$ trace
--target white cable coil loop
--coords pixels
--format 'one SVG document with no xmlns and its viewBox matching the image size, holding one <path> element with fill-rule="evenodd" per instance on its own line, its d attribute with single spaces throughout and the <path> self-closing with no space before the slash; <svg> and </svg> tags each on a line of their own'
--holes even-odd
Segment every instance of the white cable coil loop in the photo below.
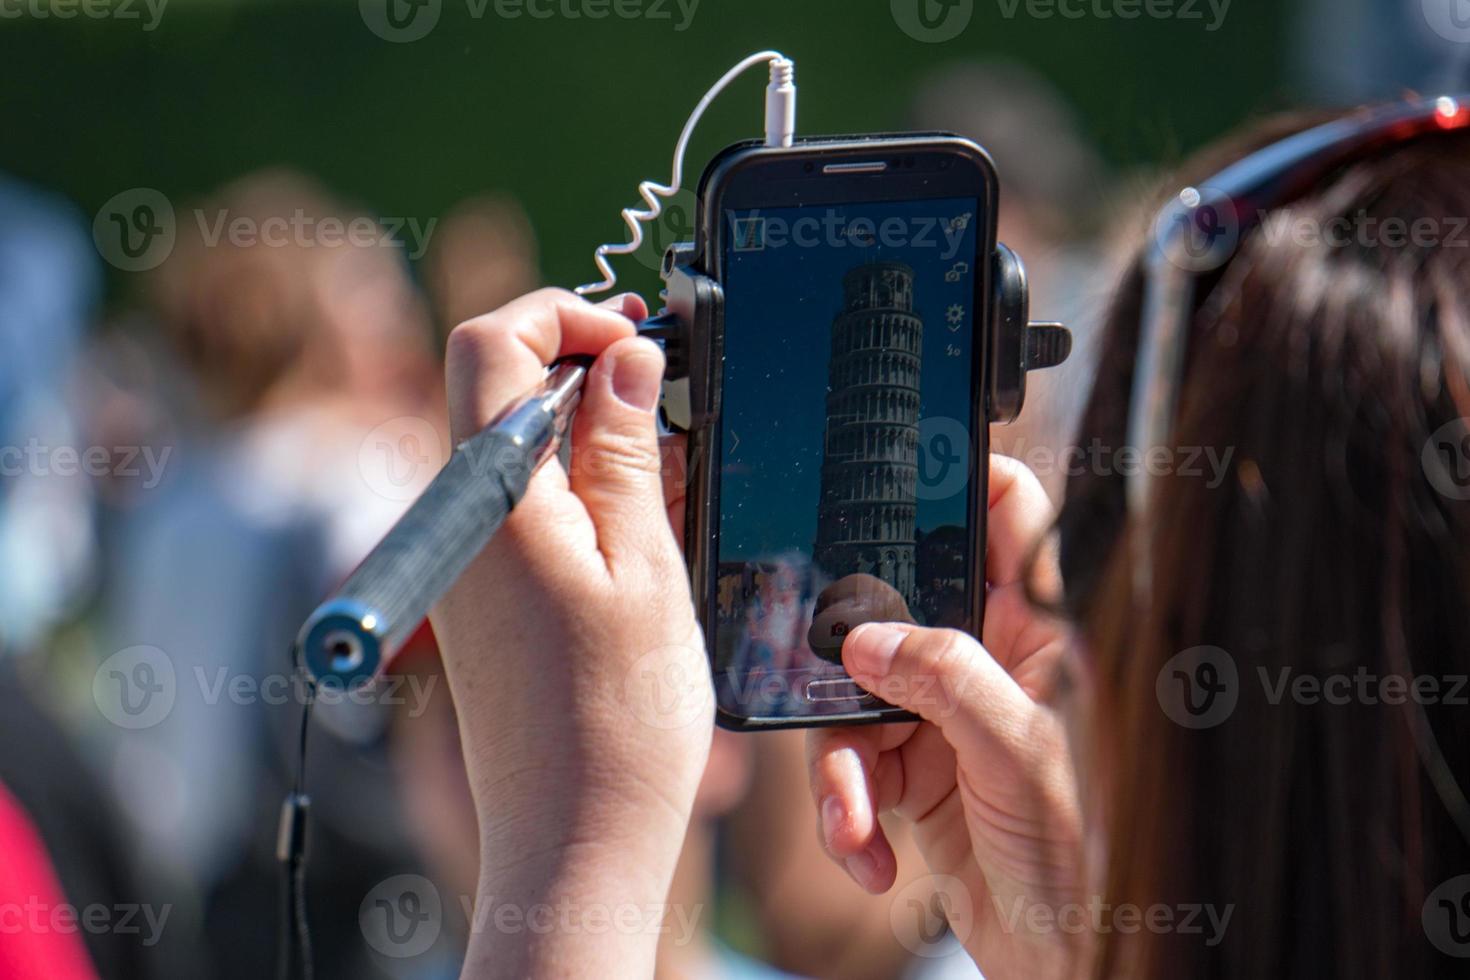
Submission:
<svg viewBox="0 0 1470 980">
<path fill-rule="evenodd" d="M 766 141 L 768 145 L 789 146 L 793 137 L 795 114 L 794 63 L 775 50 L 758 52 L 742 60 L 723 75 L 707 92 L 695 107 L 682 129 L 673 154 L 671 182 L 667 185 L 650 180 L 639 182 L 638 192 L 648 208 L 641 210 L 634 207 L 624 208 L 620 213 L 629 233 L 624 243 L 605 243 L 595 248 L 594 261 L 603 280 L 577 286 L 574 292 L 584 296 L 609 290 L 616 286 L 617 275 L 608 257 L 632 254 L 643 245 L 643 225 L 658 218 L 663 210 L 663 200 L 677 194 L 682 186 L 685 154 L 694 129 L 707 107 L 734 79 L 756 64 L 769 63 L 771 78 L 767 91 L 766 112 Z"/>
</svg>

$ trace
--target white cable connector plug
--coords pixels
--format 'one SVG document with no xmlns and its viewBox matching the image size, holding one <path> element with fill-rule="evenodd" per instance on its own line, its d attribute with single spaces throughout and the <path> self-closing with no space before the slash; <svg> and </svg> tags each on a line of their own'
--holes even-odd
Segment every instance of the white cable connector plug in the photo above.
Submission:
<svg viewBox="0 0 1470 980">
<path fill-rule="evenodd" d="M 575 293 L 585 296 L 610 290 L 616 285 L 617 276 L 607 256 L 631 254 L 641 247 L 643 240 L 642 224 L 655 220 L 662 212 L 664 199 L 671 197 L 681 189 L 685 154 L 695 126 L 711 102 L 737 77 L 756 64 L 769 63 L 770 79 L 766 92 L 765 115 L 765 144 L 774 147 L 790 147 L 794 141 L 797 90 L 795 80 L 795 62 L 776 51 L 763 51 L 745 58 L 724 74 L 699 101 L 682 129 L 674 150 L 671 181 L 667 186 L 647 179 L 638 185 L 639 195 L 647 205 L 647 209 L 625 208 L 620 213 L 630 233 L 625 243 L 603 243 L 594 251 L 594 261 L 604 280 L 575 287 Z"/>
<path fill-rule="evenodd" d="M 765 126 L 765 142 L 768 147 L 789 147 L 793 144 L 796 120 L 796 102 L 795 63 L 789 59 L 781 58 L 770 62 L 770 81 L 766 91 Z"/>
</svg>

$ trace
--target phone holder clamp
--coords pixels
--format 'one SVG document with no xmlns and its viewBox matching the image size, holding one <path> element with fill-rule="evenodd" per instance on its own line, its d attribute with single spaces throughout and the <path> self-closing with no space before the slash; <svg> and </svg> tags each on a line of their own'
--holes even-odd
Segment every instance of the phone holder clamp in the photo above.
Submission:
<svg viewBox="0 0 1470 980">
<path fill-rule="evenodd" d="M 664 422 L 670 429 L 688 431 L 703 426 L 718 416 L 720 387 L 714 380 L 723 360 L 723 330 L 718 329 L 723 312 L 723 293 L 720 284 L 697 268 L 698 254 L 693 243 L 676 243 L 665 253 L 659 274 L 666 284 L 660 295 L 665 303 L 659 314 L 641 323 L 637 332 L 662 344 L 667 360 L 662 406 Z M 986 385 L 985 411 L 988 423 L 1014 422 L 1024 406 L 1027 373 L 1063 364 L 1072 350 L 1072 333 L 1059 322 L 1029 322 L 1029 288 L 1023 262 L 1008 246 L 998 243 L 993 259 L 991 318 L 984 381 Z"/>
</svg>

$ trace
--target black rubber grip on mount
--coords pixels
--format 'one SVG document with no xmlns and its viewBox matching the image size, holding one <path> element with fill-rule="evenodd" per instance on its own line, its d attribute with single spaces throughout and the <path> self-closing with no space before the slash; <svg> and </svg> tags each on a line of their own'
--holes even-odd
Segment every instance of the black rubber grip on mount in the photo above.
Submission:
<svg viewBox="0 0 1470 980">
<path fill-rule="evenodd" d="M 1043 369 L 1057 366 L 1066 361 L 1072 350 L 1072 336 L 1070 330 L 1060 323 L 1044 322 L 1032 322 L 1026 327 L 1025 338 L 1026 345 L 1025 349 L 1026 369 L 1031 370 Z"/>
</svg>

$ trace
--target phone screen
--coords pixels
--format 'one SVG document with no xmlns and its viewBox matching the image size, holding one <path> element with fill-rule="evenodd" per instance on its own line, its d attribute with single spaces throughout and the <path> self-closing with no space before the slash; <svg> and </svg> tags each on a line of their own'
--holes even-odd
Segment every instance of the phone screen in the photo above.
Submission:
<svg viewBox="0 0 1470 980">
<path fill-rule="evenodd" d="M 839 662 L 842 638 L 863 621 L 897 621 L 962 628 L 968 625 L 975 329 L 977 201 L 970 197 L 725 211 L 721 216 L 722 278 L 726 295 L 722 408 L 720 417 L 714 648 L 715 686 L 722 708 L 746 718 L 787 718 L 852 712 L 882 706 L 848 679 Z"/>
</svg>

